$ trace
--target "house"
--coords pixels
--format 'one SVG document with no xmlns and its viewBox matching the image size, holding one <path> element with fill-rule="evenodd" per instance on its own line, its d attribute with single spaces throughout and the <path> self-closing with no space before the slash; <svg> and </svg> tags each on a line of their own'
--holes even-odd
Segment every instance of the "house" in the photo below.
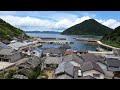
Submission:
<svg viewBox="0 0 120 90">
<path fill-rule="evenodd" d="M 43 52 L 44 55 L 47 56 L 60 56 L 58 57 L 62 56 L 62 53 L 60 49 L 58 48 L 47 48 L 49 49 L 45 49 Z"/>
<path fill-rule="evenodd" d="M 11 62 L 11 63 L 16 61 L 22 58 L 23 54 L 20 52 L 19 52 L 12 48 L 4 48 L 0 50 L 0 61 Z"/>
<path fill-rule="evenodd" d="M 108 68 L 109 71 L 120 71 L 120 60 L 116 58 L 106 58 L 106 61 Z"/>
<path fill-rule="evenodd" d="M 32 49 L 32 53 L 35 57 L 36 56 L 40 58 L 42 55 L 43 51 L 41 49 L 37 48 L 36 47 L 33 51 Z"/>
<path fill-rule="evenodd" d="M 25 42 L 17 42 L 9 44 L 8 46 L 16 50 L 20 51 L 25 54 L 30 55 L 31 53 L 30 52 L 31 48 L 30 48 L 32 44 L 33 46 L 33 42 L 29 42 L 23 41 Z"/>
<path fill-rule="evenodd" d="M 113 54 L 116 56 L 120 56 L 120 49 L 113 49 Z"/>
<path fill-rule="evenodd" d="M 80 64 L 79 64 L 74 61 L 67 61 L 69 62 L 64 62 L 60 63 L 58 67 L 55 71 L 55 75 L 56 79 L 61 78 L 59 77 L 69 78 L 70 79 L 77 78 L 80 74 L 78 76 L 78 70 L 80 70 Z"/>
<path fill-rule="evenodd" d="M 49 68 L 56 69 L 58 66 L 62 61 L 62 57 L 47 57 L 44 62 L 44 66 L 45 68 Z"/>
<path fill-rule="evenodd" d="M 81 63 L 83 62 L 83 59 L 82 59 L 78 56 L 76 54 L 72 54 L 70 55 L 64 56 L 63 58 L 63 62 L 72 61 L 74 61 L 80 64 Z"/>
<path fill-rule="evenodd" d="M 55 70 L 55 74 L 56 78 L 64 74 L 68 75 L 72 78 L 76 78 L 75 79 L 79 77 L 81 77 L 82 73 L 81 75 L 81 68 L 80 64 L 84 62 L 83 61 L 81 58 L 74 54 L 69 55 L 65 56 L 64 55 L 62 63 L 59 64 L 57 69 Z"/>
<path fill-rule="evenodd" d="M 103 56 L 99 56 L 92 54 L 88 53 L 86 54 L 82 54 L 81 57 L 83 60 L 87 62 L 87 61 L 96 62 L 102 69 L 103 70 L 107 70 L 107 66 L 105 62 L 105 59 L 107 59 Z"/>
<path fill-rule="evenodd" d="M 40 67 L 40 70 L 43 71 L 44 70 L 44 64 L 43 61 L 38 57 L 37 56 L 34 56 L 34 57 L 28 57 L 28 58 L 21 59 L 22 60 L 22 62 L 20 61 L 18 63 L 16 63 L 16 66 L 19 68 L 19 70 L 26 69 L 25 71 L 27 70 L 27 71 L 36 68 L 36 67 Z M 24 70 L 23 71 L 24 71 Z"/>
<path fill-rule="evenodd" d="M 29 69 L 33 69 L 40 65 L 40 63 L 41 63 L 39 58 L 35 56 L 33 57 L 29 57 L 26 61 L 25 63 L 22 63 L 16 66 L 20 67 L 18 68 L 20 69 L 24 68 Z"/>
<path fill-rule="evenodd" d="M 81 70 L 83 78 L 84 77 L 89 75 L 97 79 L 104 79 L 104 73 L 100 66 L 94 62 L 88 61 L 87 62 L 83 62 L 81 65 Z"/>
</svg>

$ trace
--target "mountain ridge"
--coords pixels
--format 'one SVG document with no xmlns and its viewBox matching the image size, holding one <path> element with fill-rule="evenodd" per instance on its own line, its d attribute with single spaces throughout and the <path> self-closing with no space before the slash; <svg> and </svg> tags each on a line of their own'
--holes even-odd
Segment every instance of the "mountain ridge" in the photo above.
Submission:
<svg viewBox="0 0 120 90">
<path fill-rule="evenodd" d="M 101 42 L 115 47 L 120 48 L 120 26 L 118 26 L 118 27 L 114 29 L 114 30 L 103 36 L 101 40 L 100 39 Z"/>
<path fill-rule="evenodd" d="M 69 28 L 63 31 L 61 34 L 66 35 L 93 35 L 102 36 L 108 33 L 112 30 L 114 30 L 110 28 L 104 25 L 103 25 L 95 20 L 93 19 L 89 19 L 87 20 L 86 20 Z"/>
<path fill-rule="evenodd" d="M 21 39 L 19 38 L 24 37 L 24 39 L 28 38 L 30 37 L 26 35 L 24 31 L 11 25 L 7 22 L 3 20 L 0 18 L 0 38 L 1 42 L 3 40 L 9 40 L 9 41 L 13 39 L 13 37 L 14 37 Z"/>
</svg>

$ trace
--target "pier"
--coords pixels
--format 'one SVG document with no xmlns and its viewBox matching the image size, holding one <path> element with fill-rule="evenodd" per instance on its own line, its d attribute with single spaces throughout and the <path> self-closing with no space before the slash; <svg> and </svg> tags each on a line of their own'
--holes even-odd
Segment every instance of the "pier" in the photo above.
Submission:
<svg viewBox="0 0 120 90">
<path fill-rule="evenodd" d="M 40 43 L 44 43 L 53 44 L 71 44 L 72 42 L 65 40 L 44 40 L 40 41 Z"/>
<path fill-rule="evenodd" d="M 66 38 L 47 38 L 39 37 L 43 40 L 66 40 Z"/>
<path fill-rule="evenodd" d="M 96 42 L 98 40 L 95 38 L 73 38 L 80 41 L 85 41 L 92 42 Z"/>
</svg>

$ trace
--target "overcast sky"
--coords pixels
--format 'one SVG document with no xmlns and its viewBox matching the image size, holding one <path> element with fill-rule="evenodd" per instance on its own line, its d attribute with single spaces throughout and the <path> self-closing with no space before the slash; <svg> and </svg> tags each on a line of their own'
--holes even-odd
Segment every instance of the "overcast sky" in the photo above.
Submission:
<svg viewBox="0 0 120 90">
<path fill-rule="evenodd" d="M 20 28 L 25 31 L 56 31 L 62 31 L 76 24 L 83 22 L 85 20 L 92 18 L 96 20 L 102 24 L 109 27 L 114 29 L 115 28 L 118 26 L 120 26 L 120 11 L 0 11 L 0 18 L 1 18 L 12 25 L 16 27 Z"/>
</svg>

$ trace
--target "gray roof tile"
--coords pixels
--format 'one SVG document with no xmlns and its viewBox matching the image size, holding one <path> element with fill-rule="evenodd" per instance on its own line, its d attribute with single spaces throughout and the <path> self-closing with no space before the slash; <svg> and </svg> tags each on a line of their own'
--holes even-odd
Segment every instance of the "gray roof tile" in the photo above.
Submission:
<svg viewBox="0 0 120 90">
<path fill-rule="evenodd" d="M 48 57 L 46 58 L 44 63 L 47 64 L 60 64 L 62 62 L 62 58 L 60 57 Z"/>
<path fill-rule="evenodd" d="M 120 60 L 119 60 L 116 58 L 107 58 L 106 61 L 108 66 L 113 67 L 120 67 Z"/>
<path fill-rule="evenodd" d="M 27 63 L 31 64 L 33 68 L 34 68 L 40 64 L 40 61 L 38 57 L 31 57 L 33 58 L 29 58 L 27 61 Z"/>
<path fill-rule="evenodd" d="M 16 51 L 17 50 L 15 50 L 12 48 L 4 48 L 0 50 L 0 54 L 3 55 L 10 55 Z"/>
<path fill-rule="evenodd" d="M 55 48 L 51 48 L 44 50 L 43 53 L 47 53 L 56 54 L 61 54 L 63 53 L 59 50 L 61 49 Z"/>
<path fill-rule="evenodd" d="M 72 54 L 70 55 L 64 56 L 63 61 L 63 62 L 70 61 L 74 61 L 80 64 L 81 63 L 84 61 L 79 57 L 74 54 Z"/>
<path fill-rule="evenodd" d="M 81 58 L 85 61 L 98 62 L 100 62 L 104 64 L 105 64 L 105 60 L 104 62 L 105 58 L 101 56 L 97 56 L 93 54 L 87 53 L 88 54 L 83 54 L 82 53 Z"/>
<path fill-rule="evenodd" d="M 104 74 L 104 72 L 99 65 L 94 62 L 86 61 L 88 62 L 84 62 L 81 64 L 81 68 L 82 72 L 88 71 L 91 70 L 95 70 L 100 72 Z"/>
</svg>

